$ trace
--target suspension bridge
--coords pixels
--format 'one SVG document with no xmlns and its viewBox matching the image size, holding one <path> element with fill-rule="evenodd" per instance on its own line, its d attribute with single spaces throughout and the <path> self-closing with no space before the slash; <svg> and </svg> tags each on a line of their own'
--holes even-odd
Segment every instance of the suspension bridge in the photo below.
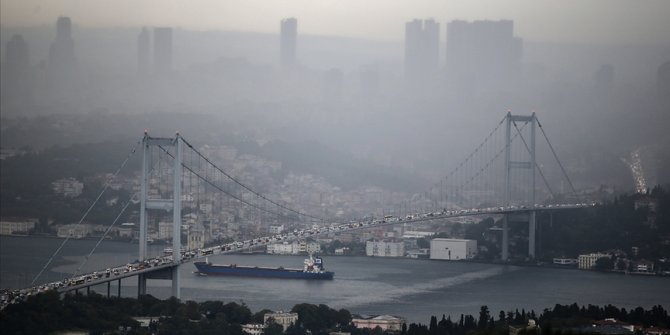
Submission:
<svg viewBox="0 0 670 335">
<path fill-rule="evenodd" d="M 509 222 L 513 220 L 528 223 L 528 258 L 533 259 L 536 253 L 537 213 L 595 206 L 595 203 L 581 199 L 535 113 L 528 115 L 514 115 L 509 111 L 482 142 L 444 177 L 422 192 L 378 210 L 381 214 L 358 219 L 331 218 L 318 215 L 309 206 L 282 201 L 275 193 L 257 191 L 264 186 L 236 177 L 203 150 L 196 147 L 178 133 L 172 138 L 150 137 L 147 131 L 127 156 L 78 223 L 82 224 L 86 217 L 133 155 L 141 148 L 142 162 L 139 190 L 128 199 L 116 218 L 107 228 L 106 235 L 119 220 L 130 205 L 139 206 L 139 249 L 137 262 L 105 267 L 93 272 L 80 273 L 83 266 L 104 239 L 103 235 L 72 276 L 59 281 L 39 284 L 39 279 L 70 238 L 65 238 L 27 288 L 15 290 L 3 297 L 2 307 L 43 291 L 54 290 L 62 293 L 90 288 L 97 285 L 107 285 L 107 295 L 111 294 L 111 283 L 115 281 L 120 297 L 121 279 L 137 277 L 138 295 L 147 293 L 147 279 L 171 279 L 173 297 L 181 298 L 179 266 L 199 258 L 260 248 L 267 245 L 388 225 L 407 224 L 469 216 L 497 215 L 501 217 L 501 261 L 509 261 Z M 303 225 L 302 229 L 265 236 L 259 234 L 255 237 L 204 247 L 208 234 L 204 226 L 212 230 L 214 213 L 235 206 L 248 215 L 255 215 L 258 221 L 274 219 Z M 158 223 L 163 234 L 171 235 L 173 253 L 167 255 L 148 255 L 149 227 L 170 217 L 172 222 Z M 180 241 L 184 226 L 192 229 L 186 246 Z M 538 129 L 542 136 L 546 150 L 539 150 Z M 187 211 L 190 218 L 186 224 L 181 210 Z M 549 169 L 545 157 L 556 165 L 554 169 Z"/>
</svg>

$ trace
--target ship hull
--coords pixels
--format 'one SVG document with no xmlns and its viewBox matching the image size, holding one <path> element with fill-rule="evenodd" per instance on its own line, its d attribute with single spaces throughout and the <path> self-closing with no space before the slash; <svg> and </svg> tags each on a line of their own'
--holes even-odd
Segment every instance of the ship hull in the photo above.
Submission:
<svg viewBox="0 0 670 335">
<path fill-rule="evenodd" d="M 248 277 L 271 278 L 297 279 L 320 280 L 332 280 L 334 276 L 334 272 L 306 272 L 300 269 L 271 268 L 267 267 L 234 266 L 232 265 L 219 265 L 203 262 L 195 262 L 194 264 L 198 270 L 197 273 L 203 275 Z"/>
</svg>

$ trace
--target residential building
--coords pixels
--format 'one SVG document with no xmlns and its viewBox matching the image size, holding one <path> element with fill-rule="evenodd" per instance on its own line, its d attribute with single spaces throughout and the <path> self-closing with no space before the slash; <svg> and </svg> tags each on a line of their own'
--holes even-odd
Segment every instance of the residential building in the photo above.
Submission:
<svg viewBox="0 0 670 335">
<path fill-rule="evenodd" d="M 295 66 L 297 62 L 297 19 L 293 18 L 286 18 L 281 21 L 280 28 L 280 62 L 281 66 L 286 68 Z"/>
<path fill-rule="evenodd" d="M 352 324 L 357 328 L 361 329 L 363 328 L 374 329 L 377 327 L 384 331 L 402 331 L 402 326 L 406 321 L 404 318 L 390 315 L 357 315 L 352 318 Z"/>
<path fill-rule="evenodd" d="M 71 198 L 79 196 L 83 191 L 84 184 L 76 179 L 71 177 L 69 178 L 65 178 L 57 180 L 51 183 L 52 189 L 55 193 L 64 197 L 71 197 Z"/>
<path fill-rule="evenodd" d="M 171 222 L 159 222 L 158 225 L 158 239 L 167 239 L 172 238 L 173 227 L 173 223 Z"/>
<path fill-rule="evenodd" d="M 438 70 L 439 56 L 439 24 L 432 19 L 423 20 L 415 19 L 405 24 L 405 76 L 411 86 L 423 86 L 417 88 L 423 88 L 433 79 Z"/>
<path fill-rule="evenodd" d="M 172 70 L 173 48 L 173 32 L 171 27 L 155 27 L 153 33 L 153 68 L 155 74 L 163 74 L 168 73 Z"/>
<path fill-rule="evenodd" d="M 143 27 L 138 37 L 137 46 L 138 57 L 137 72 L 141 75 L 145 75 L 149 73 L 150 65 L 150 51 L 151 39 L 149 31 L 146 27 Z"/>
<path fill-rule="evenodd" d="M 405 253 L 405 247 L 403 241 L 387 240 L 383 240 L 379 241 L 366 241 L 366 256 L 383 257 L 403 257 Z"/>
<path fill-rule="evenodd" d="M 522 50 L 522 40 L 514 35 L 514 22 L 509 20 L 491 21 L 479 21 L 469 22 L 456 20 L 448 23 L 447 28 L 446 61 L 446 70 L 449 82 L 460 88 L 469 90 L 478 89 L 498 89 L 519 79 L 521 74 Z"/>
<path fill-rule="evenodd" d="M 430 241 L 430 259 L 449 260 L 462 260 L 475 258 L 477 254 L 477 240 L 458 239 L 436 238 Z"/>
</svg>

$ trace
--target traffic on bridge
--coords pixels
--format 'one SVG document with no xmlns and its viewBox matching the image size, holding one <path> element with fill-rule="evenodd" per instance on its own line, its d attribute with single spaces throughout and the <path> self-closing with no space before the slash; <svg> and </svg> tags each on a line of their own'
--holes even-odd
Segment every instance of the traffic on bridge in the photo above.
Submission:
<svg viewBox="0 0 670 335">
<path fill-rule="evenodd" d="M 17 303 L 29 297 L 39 293 L 54 290 L 63 293 L 106 283 L 112 281 L 169 268 L 196 260 L 207 256 L 241 252 L 273 244 L 330 234 L 335 233 L 403 223 L 414 223 L 432 220 L 443 219 L 467 216 L 504 214 L 534 211 L 543 211 L 573 209 L 595 207 L 597 203 L 566 204 L 525 206 L 516 206 L 464 209 L 412 214 L 401 217 L 390 215 L 380 218 L 372 218 L 365 220 L 357 220 L 347 223 L 338 223 L 322 226 L 315 225 L 311 228 L 251 239 L 191 250 L 182 250 L 178 262 L 174 262 L 174 257 L 171 253 L 112 267 L 32 287 L 8 291 L 0 293 L 0 310 L 11 304 Z"/>
</svg>

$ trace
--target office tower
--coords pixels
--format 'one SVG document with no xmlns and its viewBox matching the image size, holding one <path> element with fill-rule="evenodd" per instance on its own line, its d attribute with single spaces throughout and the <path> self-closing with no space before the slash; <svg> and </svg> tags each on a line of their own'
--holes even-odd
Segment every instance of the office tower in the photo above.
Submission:
<svg viewBox="0 0 670 335">
<path fill-rule="evenodd" d="M 446 65 L 448 80 L 462 87 L 489 89 L 509 85 L 519 79 L 521 72 L 522 46 L 522 40 L 514 36 L 513 27 L 513 21 L 505 20 L 498 21 L 476 21 L 472 22 L 460 21 L 453 21 L 447 24 Z"/>
<path fill-rule="evenodd" d="M 137 68 L 138 74 L 145 75 L 149 73 L 150 63 L 150 50 L 151 40 L 149 31 L 145 26 L 140 33 L 138 37 L 137 46 L 138 57 L 138 61 Z"/>
<path fill-rule="evenodd" d="M 656 83 L 657 93 L 660 98 L 662 103 L 666 106 L 670 106 L 670 61 L 664 63 L 658 68 L 657 73 Z M 670 114 L 670 108 L 666 109 L 666 113 Z"/>
<path fill-rule="evenodd" d="M 424 83 L 428 83 L 435 78 L 438 70 L 439 56 L 439 24 L 432 19 L 428 19 L 423 21 L 416 19 L 405 24 L 405 78 L 413 85 Z"/>
<path fill-rule="evenodd" d="M 297 62 L 296 58 L 297 38 L 297 19 L 293 18 L 288 18 L 281 21 L 280 30 L 280 62 L 281 66 L 286 68 L 295 66 Z"/>
<path fill-rule="evenodd" d="M 173 45 L 172 36 L 173 38 L 172 28 L 168 27 L 154 27 L 153 50 L 153 57 L 154 61 L 153 66 L 155 74 L 164 74 L 169 73 L 172 69 L 172 51 Z"/>
<path fill-rule="evenodd" d="M 51 44 L 49 52 L 48 77 L 50 88 L 62 92 L 73 85 L 76 77 L 76 59 L 74 53 L 74 43 L 71 34 L 71 20 L 67 17 L 59 17 L 56 24 L 57 32 L 55 40 Z"/>
<path fill-rule="evenodd" d="M 28 47 L 22 36 L 17 34 L 12 37 L 10 41 L 6 44 L 6 53 L 5 62 L 2 68 L 2 83 L 0 86 L 2 99 L 0 101 L 3 106 L 10 106 L 25 105 L 29 100 L 31 93 L 30 68 Z"/>
</svg>

